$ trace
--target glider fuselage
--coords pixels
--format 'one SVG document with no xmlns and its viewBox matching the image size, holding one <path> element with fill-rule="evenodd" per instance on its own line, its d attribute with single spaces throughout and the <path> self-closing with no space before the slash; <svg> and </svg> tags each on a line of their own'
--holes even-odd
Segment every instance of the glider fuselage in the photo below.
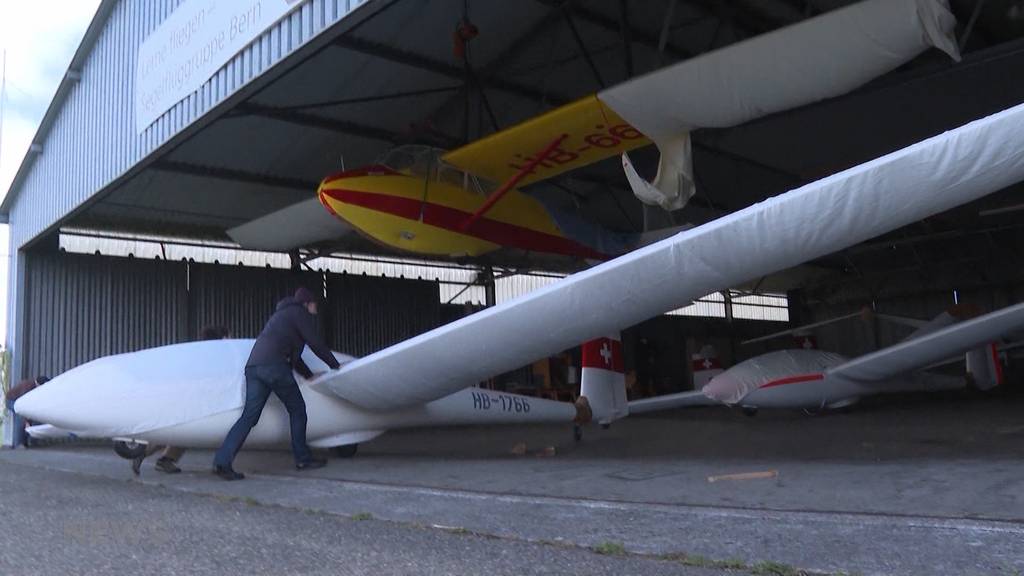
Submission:
<svg viewBox="0 0 1024 576">
<path fill-rule="evenodd" d="M 51 381 L 18 399 L 15 410 L 23 416 L 84 437 L 114 438 L 188 447 L 217 447 L 241 413 L 245 387 L 244 369 L 253 341 L 240 339 L 189 342 L 99 358 L 54 377 Z M 307 408 L 307 440 L 314 447 L 330 447 L 364 442 L 390 429 L 423 426 L 541 422 L 571 422 L 576 415 L 574 404 L 469 387 L 437 399 L 396 410 L 368 410 L 331 393 L 318 391 L 315 384 L 296 377 Z M 288 415 L 280 402 L 273 394 L 245 444 L 250 447 L 288 446 L 290 436 Z M 325 371 L 327 366 L 306 349 L 302 358 L 313 371 Z M 353 358 L 335 353 L 343 364 Z"/>
<path fill-rule="evenodd" d="M 313 390 L 303 383 L 300 387 L 307 406 L 307 439 L 312 447 L 322 448 L 363 443 L 391 429 L 437 426 L 484 424 L 492 425 L 537 422 L 571 422 L 577 413 L 572 404 L 477 388 L 468 388 L 441 399 L 400 411 L 386 412 L 371 412 L 338 398 Z M 123 437 L 156 444 L 214 448 L 220 445 L 230 428 L 242 412 L 240 408 L 165 428 Z M 244 445 L 248 448 L 286 448 L 290 441 L 289 416 L 278 398 L 272 396 L 265 408 L 259 422 L 252 430 Z"/>
<path fill-rule="evenodd" d="M 865 396 L 883 393 L 962 388 L 967 382 L 961 377 L 952 377 L 933 374 L 913 373 L 879 382 L 862 382 L 829 373 L 830 368 L 844 363 L 847 359 L 838 354 L 821 350 L 792 349 L 768 353 L 739 363 L 713 378 L 703 389 L 705 395 L 729 405 L 756 408 L 783 408 L 817 410 L 848 405 Z"/>
</svg>

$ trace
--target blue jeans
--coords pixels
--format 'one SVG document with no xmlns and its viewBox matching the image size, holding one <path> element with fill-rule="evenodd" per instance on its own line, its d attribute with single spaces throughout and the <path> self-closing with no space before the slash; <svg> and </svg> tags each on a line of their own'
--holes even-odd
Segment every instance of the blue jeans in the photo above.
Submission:
<svg viewBox="0 0 1024 576">
<path fill-rule="evenodd" d="M 290 421 L 291 441 L 294 457 L 297 464 L 307 462 L 313 457 L 306 442 L 306 430 L 307 418 L 305 404 L 289 364 L 269 364 L 245 367 L 246 385 L 246 399 L 242 414 L 232 427 L 214 458 L 214 465 L 226 468 L 230 468 L 237 453 L 244 443 L 251 430 L 257 423 L 271 392 L 277 395 L 288 411 Z"/>
</svg>

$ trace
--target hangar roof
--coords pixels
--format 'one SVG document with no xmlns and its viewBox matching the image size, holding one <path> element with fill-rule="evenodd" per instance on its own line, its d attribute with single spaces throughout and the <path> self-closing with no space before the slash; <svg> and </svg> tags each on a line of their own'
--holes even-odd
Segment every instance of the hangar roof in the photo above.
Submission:
<svg viewBox="0 0 1024 576">
<path fill-rule="evenodd" d="M 64 226 L 223 239 L 228 228 L 311 197 L 323 175 L 364 164 L 396 145 L 412 143 L 454 147 L 623 80 L 851 3 L 847 0 L 663 0 L 524 1 L 520 2 L 375 0 L 363 7 L 374 12 L 358 26 L 335 34 L 320 50 L 281 62 L 288 71 L 153 159 L 137 175 L 98 196 Z M 727 129 L 696 131 L 693 138 L 698 194 L 685 209 L 672 214 L 645 212 L 633 197 L 614 159 L 536 187 L 584 216 L 620 231 L 640 231 L 644 222 L 699 223 L 891 151 L 1024 100 L 1024 3 L 1013 0 L 951 0 L 965 58 L 954 64 L 936 50 L 850 94 Z M 952 262 L 990 271 L 992 261 L 1020 262 L 1024 220 L 1007 208 L 1021 204 L 1020 190 L 1006 190 L 984 200 L 815 262 L 819 273 L 800 280 L 809 286 L 836 288 L 853 277 L 870 283 L 898 272 L 919 277 Z M 580 263 L 502 252 L 491 259 L 502 265 L 571 269 Z M 464 17 L 478 29 L 464 62 L 454 52 L 453 32 Z M 333 247 L 351 252 L 388 253 L 383 248 L 354 236 Z M 650 148 L 637 155 L 640 169 L 653 171 L 657 152 Z"/>
</svg>

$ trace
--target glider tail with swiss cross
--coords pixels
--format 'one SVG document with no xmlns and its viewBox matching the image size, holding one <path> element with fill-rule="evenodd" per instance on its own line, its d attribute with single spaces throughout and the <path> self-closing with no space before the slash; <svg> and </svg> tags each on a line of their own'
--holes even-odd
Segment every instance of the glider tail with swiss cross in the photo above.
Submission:
<svg viewBox="0 0 1024 576">
<path fill-rule="evenodd" d="M 598 338 L 584 343 L 582 347 L 582 371 L 581 396 L 588 399 L 593 415 L 593 420 L 603 426 L 628 415 L 629 411 L 626 395 L 621 339 L 617 333 L 608 337 Z"/>
</svg>

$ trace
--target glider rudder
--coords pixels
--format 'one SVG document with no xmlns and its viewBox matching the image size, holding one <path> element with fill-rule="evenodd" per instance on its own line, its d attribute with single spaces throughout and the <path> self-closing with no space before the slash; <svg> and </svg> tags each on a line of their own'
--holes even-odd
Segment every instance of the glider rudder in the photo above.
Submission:
<svg viewBox="0 0 1024 576">
<path fill-rule="evenodd" d="M 582 371 L 581 396 L 588 400 L 595 422 L 605 426 L 628 415 L 629 411 L 626 396 L 621 340 L 620 335 L 616 334 L 612 336 L 594 339 L 582 344 Z"/>
</svg>

